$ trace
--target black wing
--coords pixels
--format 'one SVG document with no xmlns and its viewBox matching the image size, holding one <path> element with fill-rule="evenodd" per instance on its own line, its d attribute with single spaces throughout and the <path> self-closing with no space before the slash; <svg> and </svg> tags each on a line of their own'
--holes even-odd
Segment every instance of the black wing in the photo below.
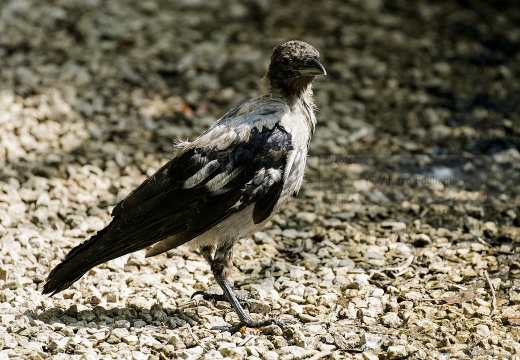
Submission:
<svg viewBox="0 0 520 360">
<path fill-rule="evenodd" d="M 292 150 L 291 135 L 278 125 L 272 127 L 252 128 L 247 140 L 237 136 L 231 144 L 220 150 L 218 145 L 199 147 L 188 150 L 166 164 L 115 207 L 112 214 L 114 218 L 108 226 L 86 241 L 71 250 L 62 263 L 52 270 L 43 289 L 44 293 L 57 293 L 67 288 L 91 268 L 104 262 L 149 246 L 173 235 L 182 234 L 182 242 L 175 245 L 180 245 L 203 233 L 231 215 L 249 205 L 255 203 L 253 217 L 254 223 L 260 223 L 269 217 L 280 195 L 283 185 L 283 175 L 288 152 Z"/>
</svg>

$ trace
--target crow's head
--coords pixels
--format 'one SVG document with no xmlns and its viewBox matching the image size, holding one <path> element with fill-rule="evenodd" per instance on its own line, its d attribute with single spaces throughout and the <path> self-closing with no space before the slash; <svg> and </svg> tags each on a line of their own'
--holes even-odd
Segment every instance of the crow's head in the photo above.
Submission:
<svg viewBox="0 0 520 360">
<path fill-rule="evenodd" d="M 271 58 L 271 62 L 266 76 L 272 88 L 278 88 L 288 95 L 298 95 L 305 90 L 307 86 L 312 82 L 315 76 L 320 75 L 326 75 L 326 71 L 319 59 L 319 52 L 312 46 L 304 42 L 296 40 L 292 40 L 281 44 L 275 47 Z"/>
</svg>

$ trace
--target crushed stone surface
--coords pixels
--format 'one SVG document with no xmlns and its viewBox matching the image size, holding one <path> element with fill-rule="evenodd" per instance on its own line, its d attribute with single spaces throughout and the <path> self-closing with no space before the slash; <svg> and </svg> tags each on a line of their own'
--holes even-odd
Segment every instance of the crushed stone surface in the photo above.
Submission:
<svg viewBox="0 0 520 360">
<path fill-rule="evenodd" d="M 520 357 L 520 79 L 520 9 L 511 2 L 459 1 L 321 1 L 311 6 L 294 0 L 277 4 L 263 0 L 183 1 L 7 0 L 0 2 L 0 360 L 15 359 L 343 359 L 512 359 Z M 40 295 L 47 273 L 75 246 L 110 222 L 110 209 L 170 158 L 174 140 L 193 139 L 236 103 L 259 94 L 259 80 L 267 68 L 272 47 L 291 38 L 306 41 L 319 49 L 328 74 L 314 83 L 319 123 L 310 150 L 306 180 L 300 193 L 263 230 L 237 244 L 231 281 L 239 294 L 257 293 L 250 310 L 253 318 L 272 316 L 288 322 L 282 330 L 275 326 L 231 334 L 209 330 L 238 320 L 229 305 L 190 297 L 199 289 L 219 292 L 208 266 L 199 255 L 183 247 L 152 258 L 144 258 L 144 250 L 93 268 L 81 280 L 54 297 Z"/>
</svg>

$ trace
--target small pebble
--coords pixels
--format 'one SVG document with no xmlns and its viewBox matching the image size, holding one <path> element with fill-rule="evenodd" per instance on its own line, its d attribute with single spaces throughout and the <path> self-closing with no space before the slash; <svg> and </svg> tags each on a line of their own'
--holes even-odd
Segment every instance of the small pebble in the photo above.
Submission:
<svg viewBox="0 0 520 360">
<path fill-rule="evenodd" d="M 403 345 L 394 345 L 389 347 L 388 348 L 387 353 L 388 359 L 404 359 L 408 357 L 408 352 L 405 346 Z"/>
<path fill-rule="evenodd" d="M 392 222 L 386 221 L 381 223 L 381 227 L 385 229 L 390 229 L 394 231 L 398 231 L 406 229 L 406 224 L 403 222 Z"/>
</svg>

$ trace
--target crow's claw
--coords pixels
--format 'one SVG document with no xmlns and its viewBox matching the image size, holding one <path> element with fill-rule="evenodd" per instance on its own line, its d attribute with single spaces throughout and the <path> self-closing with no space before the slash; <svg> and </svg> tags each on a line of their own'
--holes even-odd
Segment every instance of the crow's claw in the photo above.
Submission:
<svg viewBox="0 0 520 360">
<path fill-rule="evenodd" d="M 204 300 L 213 301 L 221 301 L 230 302 L 224 294 L 217 294 L 204 291 L 197 291 L 191 295 L 192 300 L 195 296 L 202 295 Z M 250 299 L 256 299 L 259 295 L 256 293 L 251 293 L 253 294 L 243 295 L 244 296 L 238 295 L 236 296 L 238 301 L 240 305 L 250 310 Z"/>
</svg>

